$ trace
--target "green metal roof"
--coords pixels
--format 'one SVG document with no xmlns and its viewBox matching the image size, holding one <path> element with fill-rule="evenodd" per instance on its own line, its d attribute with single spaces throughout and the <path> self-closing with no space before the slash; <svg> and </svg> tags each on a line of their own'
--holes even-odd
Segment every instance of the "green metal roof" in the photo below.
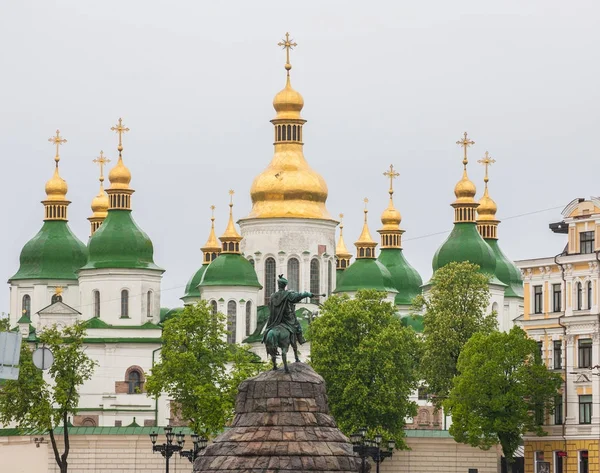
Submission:
<svg viewBox="0 0 600 473">
<path fill-rule="evenodd" d="M 141 325 L 115 325 L 109 324 L 105 322 L 98 317 L 93 317 L 84 322 L 84 326 L 89 329 L 141 329 L 145 330 L 154 329 L 161 329 L 161 327 L 149 321 Z"/>
<path fill-rule="evenodd" d="M 341 275 L 338 279 L 334 293 L 353 292 L 363 289 L 373 289 L 386 292 L 397 293 L 392 280 L 392 276 L 386 267 L 381 263 L 375 259 L 365 258 L 359 258 L 354 261 Z"/>
<path fill-rule="evenodd" d="M 39 232 L 29 241 L 24 246 L 20 255 L 20 266 L 18 272 L 8 280 L 44 279 L 77 280 L 77 271 L 87 262 L 88 254 L 86 246 L 71 231 L 66 221 L 60 220 L 45 221 Z"/>
<path fill-rule="evenodd" d="M 505 297 L 514 297 L 523 298 L 523 281 L 521 276 L 521 272 L 515 265 L 501 250 L 496 239 L 486 239 L 487 244 L 490 246 L 496 258 L 496 267 L 495 274 L 498 279 L 508 286 L 505 290 Z"/>
<path fill-rule="evenodd" d="M 88 244 L 89 252 L 89 258 L 83 269 L 113 268 L 148 269 L 164 271 L 153 262 L 153 244 L 149 237 L 139 227 L 134 221 L 130 210 L 116 209 L 108 210 L 108 215 L 102 224 L 90 239 Z"/>
<path fill-rule="evenodd" d="M 185 309 L 181 307 L 176 307 L 178 308 L 173 308 L 168 310 L 163 316 L 162 311 L 161 313 L 161 323 L 164 322 L 175 315 L 183 311 Z"/>
<path fill-rule="evenodd" d="M 254 268 L 250 262 L 240 254 L 230 253 L 221 253 L 215 260 L 210 263 L 204 273 L 199 287 L 212 286 L 246 286 L 262 288 L 259 282 Z"/>
<path fill-rule="evenodd" d="M 478 264 L 480 272 L 490 276 L 490 283 L 501 285 L 504 284 L 495 277 L 496 261 L 496 257 L 490 246 L 483 240 L 478 231 L 475 223 L 467 222 L 455 223 L 452 231 L 446 240 L 436 252 L 433 258 L 432 265 L 434 272 L 444 266 L 451 262 L 463 262 L 467 261 L 473 264 Z"/>
<path fill-rule="evenodd" d="M 416 333 L 422 333 L 424 328 L 423 316 L 419 315 L 409 315 L 401 318 L 401 322 L 403 326 L 408 327 L 412 327 Z"/>
<path fill-rule="evenodd" d="M 410 305 L 415 297 L 421 293 L 422 279 L 418 272 L 409 264 L 405 257 L 402 249 L 396 248 L 386 248 L 381 250 L 378 259 L 388 270 L 392 277 L 392 282 L 395 288 L 398 292 L 395 297 L 395 305 Z"/>
<path fill-rule="evenodd" d="M 206 270 L 208 266 L 207 264 L 203 264 L 194 274 L 187 283 L 184 296 L 180 299 L 184 300 L 188 298 L 200 298 L 200 291 L 198 287 Z"/>
</svg>

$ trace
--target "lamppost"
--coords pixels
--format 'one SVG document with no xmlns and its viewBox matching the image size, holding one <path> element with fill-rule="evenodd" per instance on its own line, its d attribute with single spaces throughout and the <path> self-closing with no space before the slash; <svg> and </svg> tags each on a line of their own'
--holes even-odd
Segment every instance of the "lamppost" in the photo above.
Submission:
<svg viewBox="0 0 600 473">
<path fill-rule="evenodd" d="M 361 466 L 361 473 L 366 473 L 366 458 L 371 457 L 376 464 L 376 473 L 379 473 L 380 469 L 380 463 L 384 461 L 384 459 L 392 456 L 395 445 L 395 440 L 388 440 L 388 450 L 381 449 L 382 437 L 379 433 L 375 436 L 374 440 L 366 439 L 366 428 L 361 428 L 359 432 L 351 435 L 351 441 L 353 445 L 353 451 L 358 454 L 362 461 Z"/>
<path fill-rule="evenodd" d="M 179 452 L 180 456 L 186 458 L 193 463 L 194 461 L 199 455 L 202 450 L 206 448 L 208 442 L 206 438 L 200 438 L 198 434 L 194 433 L 190 435 L 193 443 L 193 449 L 187 450 L 183 450 L 185 442 L 185 434 L 181 433 L 176 434 L 177 442 L 181 449 Z"/>
<path fill-rule="evenodd" d="M 177 452 L 182 450 L 182 445 L 177 444 L 173 444 L 173 440 L 175 435 L 172 431 L 172 427 L 167 425 L 164 429 L 166 438 L 166 442 L 161 445 L 156 445 L 158 435 L 155 431 L 149 434 L 153 446 L 152 448 L 153 452 L 160 452 L 166 461 L 166 473 L 169 473 L 169 461 L 173 453 Z"/>
</svg>

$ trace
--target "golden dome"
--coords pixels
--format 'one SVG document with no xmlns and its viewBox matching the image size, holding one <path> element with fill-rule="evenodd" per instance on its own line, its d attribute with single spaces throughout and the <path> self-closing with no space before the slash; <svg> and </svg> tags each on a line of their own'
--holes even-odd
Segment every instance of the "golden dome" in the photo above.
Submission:
<svg viewBox="0 0 600 473">
<path fill-rule="evenodd" d="M 109 200 L 108 196 L 104 190 L 102 183 L 101 182 L 100 189 L 98 195 L 94 197 L 92 201 L 91 208 L 93 212 L 92 218 L 106 218 L 109 206 Z"/>
<path fill-rule="evenodd" d="M 393 192 L 394 191 L 390 190 L 390 197 L 388 206 L 383 212 L 381 216 L 381 221 L 383 225 L 382 230 L 399 230 L 399 226 L 401 222 L 401 215 L 399 211 L 394 207 L 393 200 Z"/>
<path fill-rule="evenodd" d="M 204 252 L 218 252 L 221 250 L 221 246 L 218 241 L 216 237 L 214 225 L 215 218 L 213 213 L 211 220 L 211 228 L 208 239 L 204 246 L 200 249 Z M 214 213 L 214 206 L 211 206 L 211 209 Z M 235 231 L 235 226 L 234 229 Z"/>
<path fill-rule="evenodd" d="M 489 220 L 496 220 L 497 206 L 493 199 L 489 196 L 487 186 L 484 193 L 484 194 L 479 201 L 479 205 L 477 208 L 477 212 L 478 216 L 477 221 Z"/>
<path fill-rule="evenodd" d="M 275 95 L 273 102 L 273 106 L 277 113 L 276 119 L 301 119 L 300 113 L 304 105 L 304 100 L 301 94 L 291 87 L 290 77 L 288 72 L 285 88 Z"/>
<path fill-rule="evenodd" d="M 368 225 L 368 210 L 365 205 L 368 203 L 368 199 L 364 199 L 365 204 L 364 215 L 364 221 L 363 228 L 358 240 L 355 242 L 355 246 L 359 247 L 363 246 L 370 246 L 375 247 L 377 244 L 373 239 L 370 233 Z"/>
<path fill-rule="evenodd" d="M 456 203 L 473 203 L 476 193 L 476 189 L 475 185 L 468 177 L 467 172 L 465 167 L 462 178 L 456 185 L 454 189 L 454 192 L 457 199 Z"/>
<path fill-rule="evenodd" d="M 240 253 L 240 242 L 243 238 L 237 231 L 234 221 L 232 212 L 233 204 L 232 198 L 233 200 L 234 190 L 229 191 L 230 196 L 229 211 L 229 219 L 228 224 L 225 231 L 219 238 L 222 243 L 222 253 Z"/>
<path fill-rule="evenodd" d="M 47 196 L 46 200 L 51 201 L 65 201 L 68 188 L 66 181 L 60 177 L 58 167 L 58 163 L 57 161 L 53 176 L 51 179 L 46 182 L 45 189 Z"/>
<path fill-rule="evenodd" d="M 129 184 L 131 180 L 131 173 L 127 167 L 124 164 L 121 156 L 119 156 L 118 162 L 110 171 L 108 176 L 111 184 L 110 189 L 129 189 Z"/>
</svg>

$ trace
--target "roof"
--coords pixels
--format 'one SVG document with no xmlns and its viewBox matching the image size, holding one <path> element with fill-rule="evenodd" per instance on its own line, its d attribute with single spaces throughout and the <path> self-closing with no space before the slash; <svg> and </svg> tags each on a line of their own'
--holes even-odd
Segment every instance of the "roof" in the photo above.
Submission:
<svg viewBox="0 0 600 473">
<path fill-rule="evenodd" d="M 50 220 L 45 222 L 38 233 L 24 245 L 20 255 L 20 266 L 18 272 L 8 280 L 41 279 L 77 280 L 77 271 L 87 262 L 88 254 L 86 246 L 71 231 L 66 221 L 62 220 Z"/>
<path fill-rule="evenodd" d="M 340 276 L 337 280 L 337 285 L 333 293 L 354 292 L 363 289 L 373 289 L 386 292 L 397 293 L 392 280 L 392 276 L 386 267 L 376 259 L 366 258 L 359 258 L 352 263 Z"/>
<path fill-rule="evenodd" d="M 496 256 L 496 267 L 495 274 L 498 279 L 508 286 L 505 290 L 505 297 L 516 297 L 523 298 L 523 282 L 521 272 L 511 260 L 502 252 L 496 239 L 486 239 L 486 241 Z"/>
<path fill-rule="evenodd" d="M 161 329 L 161 327 L 149 321 L 141 325 L 115 325 L 109 324 L 105 322 L 98 317 L 93 317 L 83 322 L 84 326 L 88 329 L 140 329 L 144 330 L 153 329 Z"/>
<path fill-rule="evenodd" d="M 149 237 L 139 227 L 133 219 L 130 210 L 118 209 L 112 209 L 108 211 L 108 215 L 102 224 L 90 239 L 88 244 L 89 256 L 87 263 L 82 269 L 116 268 L 163 270 L 156 265 L 153 260 L 153 244 Z"/>
<path fill-rule="evenodd" d="M 210 263 L 204 273 L 199 287 L 214 286 L 246 286 L 262 288 L 259 282 L 254 268 L 250 262 L 242 255 L 235 253 L 221 253 L 215 260 Z"/>
<path fill-rule="evenodd" d="M 402 249 L 398 248 L 385 248 L 380 251 L 378 259 L 388 270 L 392 277 L 392 282 L 395 288 L 398 292 L 395 297 L 395 305 L 410 305 L 415 297 L 421 293 L 422 279 L 418 272 L 409 264 L 405 257 Z"/>
<path fill-rule="evenodd" d="M 422 333 L 424 329 L 424 319 L 422 315 L 408 315 L 401 318 L 401 322 L 403 326 L 413 328 L 416 333 Z"/>
<path fill-rule="evenodd" d="M 203 264 L 192 276 L 188 282 L 185 289 L 185 294 L 181 299 L 185 300 L 187 298 L 194 298 L 192 297 L 200 298 L 200 291 L 198 287 L 206 270 L 208 265 Z"/>
</svg>

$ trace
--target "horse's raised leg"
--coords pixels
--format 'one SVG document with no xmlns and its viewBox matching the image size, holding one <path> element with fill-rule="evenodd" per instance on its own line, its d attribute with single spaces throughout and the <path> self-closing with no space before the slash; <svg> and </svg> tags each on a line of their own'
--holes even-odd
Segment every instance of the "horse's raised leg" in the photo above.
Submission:
<svg viewBox="0 0 600 473">
<path fill-rule="evenodd" d="M 295 358 L 295 362 L 300 362 L 298 348 L 297 343 L 292 343 L 291 346 L 292 346 Z"/>
<path fill-rule="evenodd" d="M 287 348 L 283 348 L 285 349 L 282 349 L 282 358 L 284 366 L 284 370 L 286 373 L 290 373 L 289 372 L 287 361 L 287 353 L 288 349 Z"/>
</svg>

